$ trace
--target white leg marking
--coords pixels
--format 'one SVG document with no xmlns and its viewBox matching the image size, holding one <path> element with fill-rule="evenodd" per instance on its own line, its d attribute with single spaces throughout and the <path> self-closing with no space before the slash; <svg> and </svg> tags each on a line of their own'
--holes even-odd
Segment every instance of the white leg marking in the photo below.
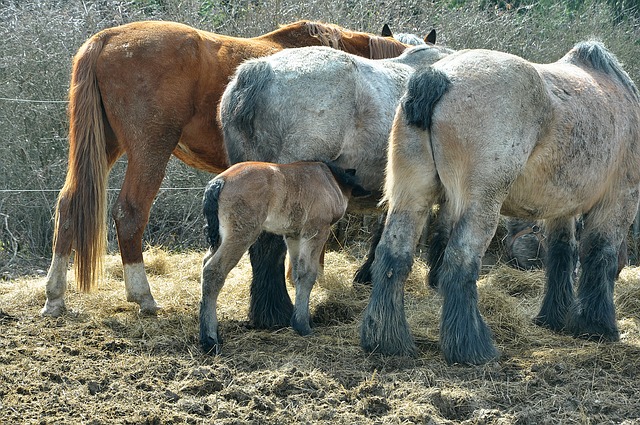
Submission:
<svg viewBox="0 0 640 425">
<path fill-rule="evenodd" d="M 126 289 L 127 301 L 139 303 L 140 308 L 140 313 L 154 315 L 160 307 L 158 306 L 151 293 L 144 267 L 144 263 L 135 263 L 131 264 L 125 264 L 123 268 L 124 272 L 125 287 Z"/>
<path fill-rule="evenodd" d="M 66 280 L 69 261 L 69 255 L 60 256 L 54 253 L 52 259 L 51 264 L 46 279 L 46 301 L 40 315 L 47 316 L 57 317 L 63 314 L 66 308 L 64 298 L 67 282 Z"/>
</svg>

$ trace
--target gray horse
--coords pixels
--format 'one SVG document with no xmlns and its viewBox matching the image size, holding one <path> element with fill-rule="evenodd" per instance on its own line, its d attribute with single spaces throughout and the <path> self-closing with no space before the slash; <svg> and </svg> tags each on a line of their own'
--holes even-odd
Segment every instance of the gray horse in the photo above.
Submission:
<svg viewBox="0 0 640 425">
<path fill-rule="evenodd" d="M 432 204 L 441 202 L 437 239 L 431 248 L 436 252 L 428 278 L 444 295 L 439 341 L 447 362 L 481 364 L 499 356 L 490 332 L 477 307 L 477 282 L 482 257 L 498 225 L 500 213 L 529 220 L 544 219 L 547 236 L 547 281 L 541 309 L 535 319 L 537 325 L 591 339 L 614 341 L 619 339 L 612 292 L 618 263 L 618 250 L 636 213 L 640 188 L 640 94 L 615 57 L 598 42 L 581 42 L 556 63 L 535 64 L 509 54 L 484 50 L 464 50 L 414 74 L 396 116 L 390 140 L 385 193 L 389 211 L 372 270 L 373 290 L 362 321 L 361 342 L 364 350 L 410 356 L 417 351 L 405 318 L 403 305 L 404 283 L 412 265 L 415 244 Z M 578 214 L 584 216 L 579 249 L 575 241 L 575 219 Z M 576 294 L 573 288 L 573 270 L 578 255 L 582 268 Z"/>
<path fill-rule="evenodd" d="M 319 47 L 284 50 L 271 56 L 247 61 L 238 68 L 222 97 L 219 109 L 219 117 L 230 164 L 250 160 L 285 163 L 302 160 L 333 161 L 343 169 L 356 169 L 362 186 L 374 194 L 368 202 L 350 202 L 350 211 L 375 208 L 380 197 L 383 183 L 388 139 L 395 111 L 410 76 L 416 67 L 433 63 L 453 52 L 448 49 L 430 44 L 409 48 L 399 58 L 380 60 L 363 59 L 340 51 Z M 249 317 L 256 327 L 271 327 L 287 326 L 292 312 L 292 306 L 284 283 L 284 260 L 286 249 L 281 237 L 264 233 L 249 250 L 253 271 L 252 293 Z"/>
</svg>

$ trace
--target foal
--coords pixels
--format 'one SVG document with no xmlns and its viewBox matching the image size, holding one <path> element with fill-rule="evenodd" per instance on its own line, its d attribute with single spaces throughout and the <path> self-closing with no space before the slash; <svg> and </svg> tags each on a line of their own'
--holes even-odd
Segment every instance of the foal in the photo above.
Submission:
<svg viewBox="0 0 640 425">
<path fill-rule="evenodd" d="M 344 170 L 331 163 L 313 162 L 297 162 L 283 165 L 261 162 L 240 162 L 221 173 L 208 184 L 204 194 L 204 212 L 207 222 L 207 236 L 210 247 L 204 258 L 202 274 L 202 298 L 200 308 L 200 342 L 204 352 L 220 354 L 222 341 L 218 333 L 218 324 L 216 311 L 217 297 L 229 272 L 238 263 L 245 251 L 255 242 L 262 231 L 266 231 L 283 236 L 291 259 L 293 276 L 296 288 L 295 306 L 290 325 L 301 335 L 310 334 L 309 300 L 310 292 L 318 274 L 320 256 L 330 233 L 330 227 L 344 215 L 350 196 L 359 197 L 371 194 L 359 185 L 354 170 Z"/>
</svg>

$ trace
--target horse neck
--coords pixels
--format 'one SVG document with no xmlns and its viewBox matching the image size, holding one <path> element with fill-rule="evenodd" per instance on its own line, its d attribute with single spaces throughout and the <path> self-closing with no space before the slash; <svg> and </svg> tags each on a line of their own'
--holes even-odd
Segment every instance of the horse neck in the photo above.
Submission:
<svg viewBox="0 0 640 425">
<path fill-rule="evenodd" d="M 323 45 L 319 39 L 311 34 L 307 26 L 308 22 L 306 21 L 300 21 L 282 27 L 273 31 L 254 38 L 256 40 L 263 42 L 275 44 L 284 48 L 299 47 L 319 45 Z"/>
<path fill-rule="evenodd" d="M 374 36 L 366 33 L 346 30 L 334 25 L 329 25 L 315 22 L 301 21 L 283 27 L 279 29 L 256 38 L 264 41 L 268 41 L 277 44 L 283 48 L 321 45 L 330 47 L 363 57 L 374 59 L 389 58 L 398 56 L 405 50 L 407 46 L 391 38 Z"/>
</svg>

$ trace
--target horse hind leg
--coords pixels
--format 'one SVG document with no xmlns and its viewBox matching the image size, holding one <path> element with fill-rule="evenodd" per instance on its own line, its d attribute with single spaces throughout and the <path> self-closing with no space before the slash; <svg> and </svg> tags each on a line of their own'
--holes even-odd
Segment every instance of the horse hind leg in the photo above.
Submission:
<svg viewBox="0 0 640 425">
<path fill-rule="evenodd" d="M 159 307 L 151 293 L 149 283 L 145 272 L 142 251 L 142 235 L 147 224 L 152 203 L 160 187 L 171 152 L 159 150 L 154 152 L 129 152 L 127 169 L 121 191 L 112 210 L 112 216 L 116 224 L 117 236 L 123 264 L 125 285 L 127 301 L 134 302 L 140 306 L 140 314 L 155 315 Z"/>
<path fill-rule="evenodd" d="M 481 265 L 481 258 L 496 230 L 499 216 L 498 207 L 493 211 L 481 211 L 477 209 L 468 209 L 456 223 L 444 253 L 438 274 L 439 288 L 443 298 L 440 332 L 440 343 L 445 359 L 448 363 L 483 364 L 498 357 L 499 353 L 492 343 L 492 334 L 480 313 L 478 307 L 477 281 Z"/>
<path fill-rule="evenodd" d="M 582 271 L 579 280 L 576 298 L 567 315 L 566 330 L 575 336 L 590 339 L 609 341 L 619 341 L 619 333 L 616 322 L 614 301 L 613 300 L 614 283 L 618 266 L 618 249 L 621 240 L 613 240 L 611 235 L 599 231 L 586 224 L 590 217 L 586 217 L 585 222 L 585 229 L 581 235 L 580 244 L 580 258 Z"/>
<path fill-rule="evenodd" d="M 361 328 L 361 344 L 363 349 L 368 352 L 377 352 L 390 355 L 413 356 L 418 352 L 409 329 L 404 310 L 404 284 L 411 270 L 416 244 L 426 221 L 427 211 L 415 212 L 402 211 L 389 213 L 380 242 L 377 247 L 371 272 L 373 285 L 369 302 L 364 313 Z"/>
<path fill-rule="evenodd" d="M 57 212 L 58 216 L 56 220 L 58 224 L 55 230 L 52 260 L 46 278 L 46 299 L 45 304 L 40 313 L 43 316 L 59 317 L 66 311 L 66 307 L 64 297 L 66 291 L 68 266 L 72 248 L 72 237 L 71 230 L 66 222 L 69 214 L 68 209 L 68 202 L 64 197 L 60 197 L 58 201 Z"/>
<path fill-rule="evenodd" d="M 574 272 L 577 261 L 577 243 L 575 237 L 575 220 L 571 217 L 554 220 L 549 220 L 544 224 L 547 231 L 546 278 L 545 293 L 540 311 L 533 320 L 537 325 L 557 331 L 563 330 L 565 325 L 568 311 L 574 301 L 574 293 L 573 288 Z"/>
<path fill-rule="evenodd" d="M 200 344 L 204 352 L 208 354 L 220 354 L 223 342 L 218 329 L 217 306 L 217 299 L 229 272 L 235 267 L 251 244 L 257 237 L 257 232 L 249 233 L 237 238 L 232 235 L 225 237 L 218 249 L 210 248 L 204 258 L 201 281 L 202 287 L 202 295 L 199 314 L 200 332 Z"/>
<path fill-rule="evenodd" d="M 66 311 L 64 297 L 67 285 L 67 277 L 69 262 L 71 255 L 74 235 L 70 223 L 71 217 L 69 193 L 61 192 L 57 202 L 56 213 L 56 226 L 54 232 L 54 241 L 52 249 L 52 260 L 46 278 L 46 302 L 40 313 L 44 316 L 58 317 Z M 122 155 L 122 150 L 106 122 L 106 138 L 107 170 L 111 169 L 116 160 Z M 93 220 L 101 219 L 97 217 Z"/>
<path fill-rule="evenodd" d="M 435 289 L 439 288 L 440 271 L 442 264 L 443 255 L 450 237 L 451 229 L 448 207 L 446 201 L 442 201 L 436 216 L 428 248 L 427 258 L 427 262 L 429 266 L 428 283 L 431 288 Z"/>
</svg>

